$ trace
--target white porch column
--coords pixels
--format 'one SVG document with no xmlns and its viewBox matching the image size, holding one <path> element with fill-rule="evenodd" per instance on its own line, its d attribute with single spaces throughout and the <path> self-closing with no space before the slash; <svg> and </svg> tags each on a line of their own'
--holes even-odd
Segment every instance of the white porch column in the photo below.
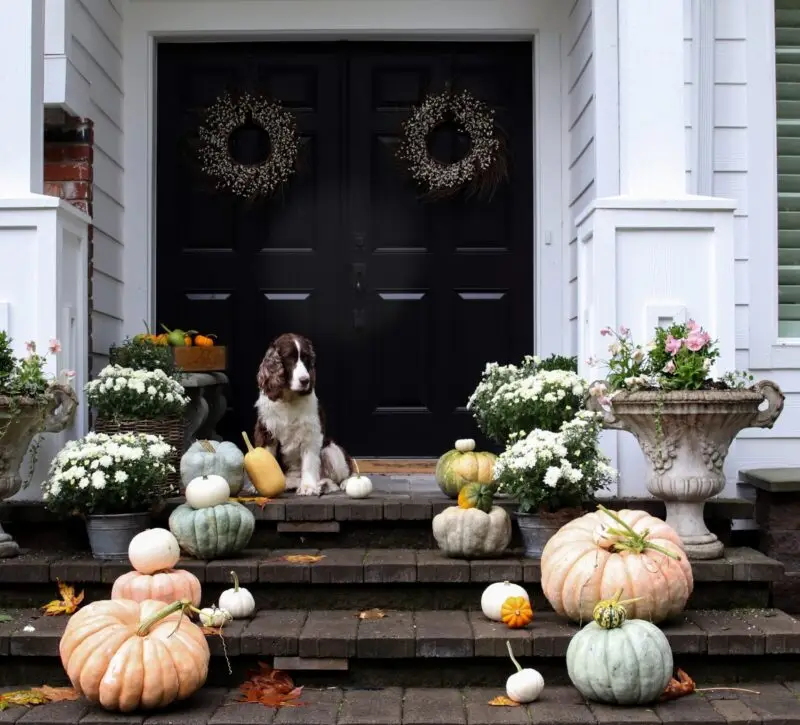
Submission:
<svg viewBox="0 0 800 725">
<path fill-rule="evenodd" d="M 597 128 L 598 190 L 598 197 L 576 220 L 578 235 L 578 353 L 581 374 L 591 380 L 605 377 L 605 366 L 589 367 L 588 359 L 607 360 L 609 340 L 599 335 L 602 327 L 627 325 L 637 341 L 648 342 L 654 327 L 693 318 L 719 340 L 721 354 L 716 369 L 721 372 L 735 369 L 733 209 L 735 201 L 686 194 L 686 148 L 684 124 L 684 3 L 679 0 L 594 0 Z M 644 458 L 634 438 L 627 433 L 604 433 L 604 447 L 621 473 L 618 494 L 625 496 L 646 496 Z M 619 8 L 615 19 L 610 6 Z"/>
<path fill-rule="evenodd" d="M 3 4 L 2 23 L 0 30 L 0 107 L 5 110 L 0 127 L 0 158 L 3 162 L 0 177 L 0 197 L 17 196 L 43 192 L 43 140 L 44 118 L 43 98 L 44 76 L 44 0 L 18 0 Z"/>
</svg>

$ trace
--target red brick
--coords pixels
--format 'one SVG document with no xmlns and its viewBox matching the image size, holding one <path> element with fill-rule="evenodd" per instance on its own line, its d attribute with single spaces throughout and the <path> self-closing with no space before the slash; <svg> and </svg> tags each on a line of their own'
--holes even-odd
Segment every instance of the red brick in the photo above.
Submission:
<svg viewBox="0 0 800 725">
<path fill-rule="evenodd" d="M 76 181 L 89 180 L 91 176 L 91 167 L 88 163 L 82 162 L 63 162 L 61 163 L 46 163 L 44 170 L 44 179 L 48 181 Z"/>
<path fill-rule="evenodd" d="M 88 144 L 62 143 L 51 143 L 45 142 L 44 153 L 45 151 L 45 161 L 49 163 L 57 163 L 65 161 L 85 161 L 91 163 L 92 157 L 92 147 Z"/>
<path fill-rule="evenodd" d="M 91 200 L 91 184 L 86 181 L 61 181 L 57 182 L 49 182 L 45 184 L 45 193 L 54 196 L 70 201 L 75 200 Z"/>
</svg>

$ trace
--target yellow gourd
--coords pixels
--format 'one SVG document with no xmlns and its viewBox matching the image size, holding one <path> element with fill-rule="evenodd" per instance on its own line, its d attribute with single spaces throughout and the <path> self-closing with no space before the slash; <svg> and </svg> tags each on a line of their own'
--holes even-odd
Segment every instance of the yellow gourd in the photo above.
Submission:
<svg viewBox="0 0 800 725">
<path fill-rule="evenodd" d="M 275 498 L 285 491 L 285 477 L 276 459 L 269 451 L 262 447 L 254 448 L 247 434 L 243 431 L 242 435 L 248 450 L 244 457 L 244 467 L 251 482 L 260 495 L 269 498 Z"/>
</svg>

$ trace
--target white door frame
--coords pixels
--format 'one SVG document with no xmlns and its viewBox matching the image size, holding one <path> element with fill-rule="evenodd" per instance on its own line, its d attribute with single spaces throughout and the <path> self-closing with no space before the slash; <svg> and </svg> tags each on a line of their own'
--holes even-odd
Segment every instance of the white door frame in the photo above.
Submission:
<svg viewBox="0 0 800 725">
<path fill-rule="evenodd" d="M 153 329 L 155 304 L 155 125 L 156 44 L 159 40 L 202 41 L 241 40 L 295 41 L 302 40 L 532 40 L 534 80 L 534 197 L 530 202 L 534 220 L 534 257 L 533 290 L 535 349 L 538 354 L 567 351 L 567 244 L 564 238 L 564 164 L 567 135 L 563 123 L 566 94 L 562 74 L 562 46 L 570 4 L 559 0 L 258 0 L 129 0 L 123 20 L 124 126 L 124 242 L 123 335 L 140 333 L 144 319 Z"/>
</svg>

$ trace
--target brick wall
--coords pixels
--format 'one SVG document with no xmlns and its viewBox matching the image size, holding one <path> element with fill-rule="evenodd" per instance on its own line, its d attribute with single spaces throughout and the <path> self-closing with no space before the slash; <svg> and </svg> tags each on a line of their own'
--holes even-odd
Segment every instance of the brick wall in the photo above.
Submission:
<svg viewBox="0 0 800 725">
<path fill-rule="evenodd" d="M 93 121 L 70 116 L 60 110 L 47 110 L 45 118 L 44 141 L 44 194 L 64 199 L 88 215 L 93 216 L 93 150 L 94 138 Z M 88 370 L 92 369 L 93 336 L 92 323 L 93 301 L 93 227 L 88 228 L 88 267 L 87 271 L 88 309 L 87 327 L 89 336 L 88 345 L 89 355 Z"/>
</svg>

